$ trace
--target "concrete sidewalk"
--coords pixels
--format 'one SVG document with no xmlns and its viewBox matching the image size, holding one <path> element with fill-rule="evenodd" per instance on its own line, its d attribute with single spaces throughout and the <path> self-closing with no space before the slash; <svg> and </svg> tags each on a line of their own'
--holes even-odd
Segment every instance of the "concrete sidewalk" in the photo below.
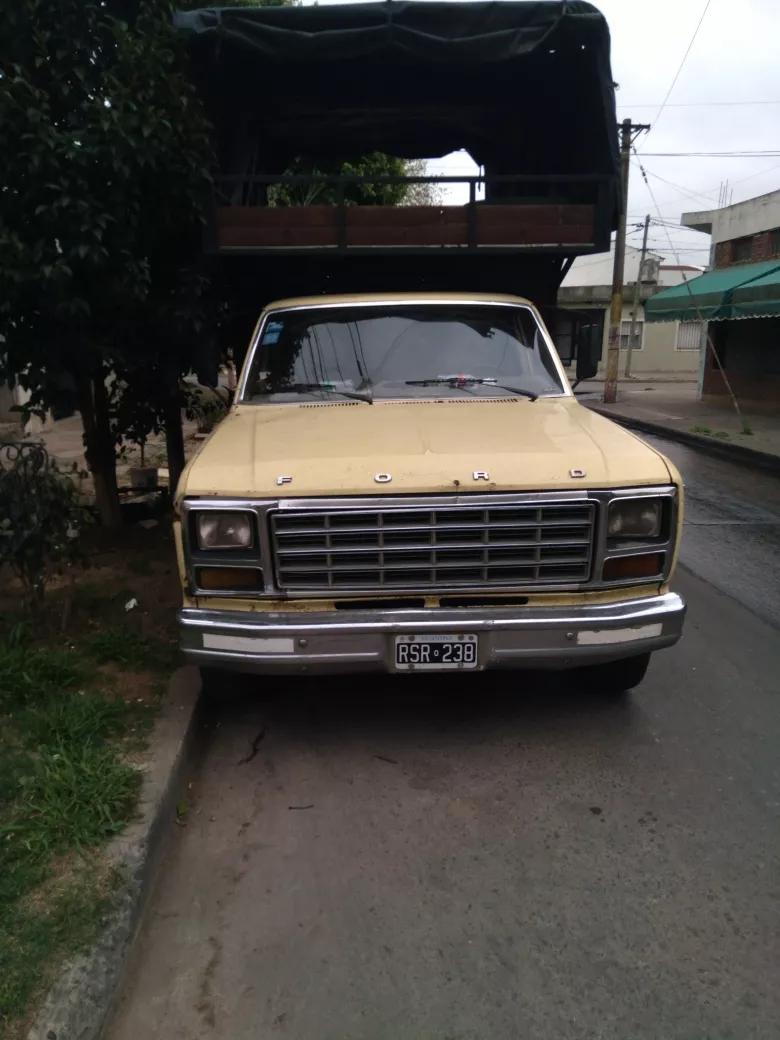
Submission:
<svg viewBox="0 0 780 1040">
<path fill-rule="evenodd" d="M 697 387 L 695 382 L 665 383 L 632 382 L 618 385 L 618 403 L 603 404 L 603 383 L 594 381 L 580 384 L 576 393 L 581 403 L 613 419 L 638 430 L 672 438 L 713 453 L 734 458 L 780 470 L 780 415 L 757 414 L 749 409 L 742 409 L 746 425 L 752 433 L 745 432 L 733 406 L 697 401 Z"/>
</svg>

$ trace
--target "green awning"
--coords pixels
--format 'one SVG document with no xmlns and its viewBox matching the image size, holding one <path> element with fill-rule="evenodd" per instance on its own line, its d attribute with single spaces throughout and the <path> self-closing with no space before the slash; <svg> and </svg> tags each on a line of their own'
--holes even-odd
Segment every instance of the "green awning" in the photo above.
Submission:
<svg viewBox="0 0 780 1040">
<path fill-rule="evenodd" d="M 732 307 L 735 317 L 775 317 L 780 316 L 780 263 L 776 263 L 774 269 L 760 277 L 738 287 L 734 291 L 732 298 Z"/>
<path fill-rule="evenodd" d="M 717 269 L 667 289 L 650 298 L 645 304 L 645 319 L 650 322 L 666 322 L 704 319 L 708 321 L 780 315 L 780 261 L 774 260 L 760 263 Z"/>
</svg>

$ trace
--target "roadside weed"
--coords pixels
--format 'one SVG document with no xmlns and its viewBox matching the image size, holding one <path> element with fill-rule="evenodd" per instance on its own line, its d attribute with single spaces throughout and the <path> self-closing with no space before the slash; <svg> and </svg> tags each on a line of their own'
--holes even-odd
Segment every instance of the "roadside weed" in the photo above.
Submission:
<svg viewBox="0 0 780 1040">
<path fill-rule="evenodd" d="M 46 964 L 54 949 L 63 957 L 76 953 L 91 941 L 110 906 L 111 879 L 96 889 L 93 871 L 83 867 L 73 880 L 47 902 L 46 912 L 42 913 L 38 907 L 19 904 L 12 907 L 0 923 L 0 1035 L 5 1035 L 33 996 L 47 980 Z"/>
<path fill-rule="evenodd" d="M 36 644 L 26 626 L 16 625 L 0 633 L 0 1035 L 21 1016 L 53 964 L 92 938 L 106 908 L 108 899 L 82 858 L 120 831 L 132 814 L 141 775 L 122 760 L 124 745 L 137 729 L 145 709 L 90 688 L 89 684 L 110 685 L 84 653 L 67 646 Z M 63 855 L 69 862 L 65 887 L 58 885 L 46 899 L 35 901 L 34 894 L 59 881 Z"/>
<path fill-rule="evenodd" d="M 35 647 L 28 644 L 26 632 L 22 626 L 16 626 L 5 639 L 0 638 L 0 712 L 9 704 L 18 704 L 37 697 L 47 689 L 60 690 L 71 689 L 82 681 L 85 675 L 83 664 L 77 655 L 67 649 Z"/>
<path fill-rule="evenodd" d="M 729 440 L 731 436 L 728 432 L 722 430 L 714 431 L 709 427 L 705 425 L 696 425 L 691 428 L 691 432 L 723 440 Z M 752 430 L 746 424 L 741 431 L 744 434 L 752 435 Z"/>
<path fill-rule="evenodd" d="M 110 737 L 123 733 L 128 725 L 128 710 L 121 701 L 111 701 L 92 693 L 78 690 L 55 696 L 51 694 L 29 705 L 21 719 L 21 724 L 38 747 L 47 747 L 61 745 L 83 746 L 99 743 Z"/>
<path fill-rule="evenodd" d="M 31 761 L 31 771 L 20 779 L 21 790 L 14 821 L 3 828 L 8 847 L 20 846 L 33 858 L 59 853 L 71 847 L 80 852 L 118 833 L 127 821 L 131 811 L 140 775 L 120 761 L 114 749 L 89 744 L 82 746 L 61 743 L 52 746 Z"/>
<path fill-rule="evenodd" d="M 99 663 L 115 663 L 149 671 L 162 670 L 168 671 L 175 667 L 177 656 L 175 645 L 142 635 L 128 626 L 118 625 L 105 628 L 88 637 L 84 644 L 86 649 Z"/>
<path fill-rule="evenodd" d="M 0 1038 L 21 1040 L 27 1035 L 30 1017 L 66 957 L 94 941 L 105 915 L 113 907 L 117 877 L 103 846 L 126 826 L 135 810 L 141 774 L 137 768 L 169 674 L 177 663 L 175 615 L 179 594 L 171 529 L 162 523 L 153 531 L 129 526 L 111 536 L 97 528 L 87 531 L 89 569 L 50 583 L 45 601 L 33 612 L 25 606 L 24 589 L 0 576 Z"/>
</svg>

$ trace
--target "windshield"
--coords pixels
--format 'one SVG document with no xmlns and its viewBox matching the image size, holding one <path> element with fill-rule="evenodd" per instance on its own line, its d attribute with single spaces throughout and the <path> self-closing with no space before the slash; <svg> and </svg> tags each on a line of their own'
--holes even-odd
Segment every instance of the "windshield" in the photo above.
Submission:
<svg viewBox="0 0 780 1040">
<path fill-rule="evenodd" d="M 534 396 L 559 395 L 565 392 L 549 349 L 532 311 L 523 306 L 466 304 L 382 305 L 370 306 L 340 306 L 272 312 L 265 321 L 246 381 L 241 401 L 254 403 L 329 400 L 352 396 L 370 403 L 384 399 L 514 396 L 513 390 Z"/>
</svg>

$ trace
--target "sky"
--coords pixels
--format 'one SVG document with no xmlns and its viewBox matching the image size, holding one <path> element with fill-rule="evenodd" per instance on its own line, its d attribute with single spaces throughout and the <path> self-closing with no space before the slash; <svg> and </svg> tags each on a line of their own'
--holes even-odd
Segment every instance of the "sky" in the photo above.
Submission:
<svg viewBox="0 0 780 1040">
<path fill-rule="evenodd" d="M 592 0 L 606 17 L 611 30 L 613 76 L 617 84 L 618 117 L 651 124 L 653 129 L 635 142 L 651 188 L 646 187 L 635 159 L 631 166 L 628 214 L 628 241 L 640 247 L 644 214 L 677 225 L 683 212 L 717 208 L 722 183 L 729 181 L 730 201 L 735 202 L 780 189 L 780 0 L 708 0 L 653 0 Z M 667 258 L 678 257 L 682 262 L 706 265 L 709 257 L 709 237 L 681 227 L 665 228 L 654 222 L 650 232 L 650 247 Z M 430 162 L 430 173 L 469 174 L 477 171 L 465 152 Z M 775 157 L 717 157 L 663 156 L 654 153 L 727 152 L 737 151 L 775 151 Z M 693 44 L 663 111 L 658 114 L 692 39 Z M 706 7 L 706 14 L 693 38 Z"/>
</svg>

